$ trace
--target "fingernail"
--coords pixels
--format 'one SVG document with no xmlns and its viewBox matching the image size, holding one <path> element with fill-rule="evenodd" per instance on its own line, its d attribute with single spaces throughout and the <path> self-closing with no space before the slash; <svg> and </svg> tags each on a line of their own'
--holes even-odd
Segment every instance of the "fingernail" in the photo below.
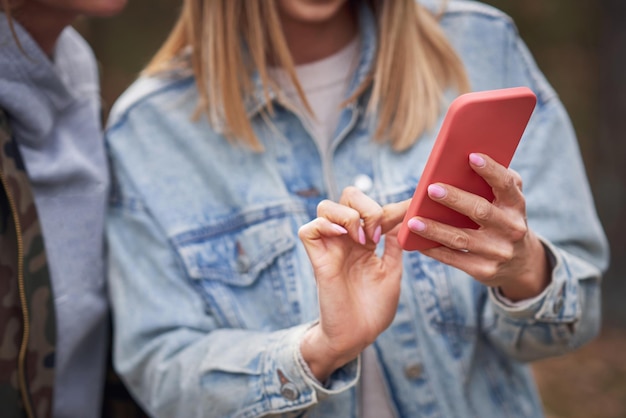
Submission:
<svg viewBox="0 0 626 418">
<path fill-rule="evenodd" d="M 338 232 L 340 232 L 342 234 L 347 234 L 347 230 L 341 226 L 337 224 L 332 224 L 332 228 Z"/>
<path fill-rule="evenodd" d="M 359 229 L 358 234 L 359 242 L 361 245 L 365 245 L 366 243 L 366 237 L 365 232 L 362 226 L 360 226 Z"/>
<path fill-rule="evenodd" d="M 469 159 L 472 164 L 476 166 L 481 167 L 485 166 L 486 162 L 484 158 L 483 159 L 480 155 L 473 153 L 472 152 L 469 156 Z"/>
<path fill-rule="evenodd" d="M 437 198 L 441 198 L 445 197 L 446 193 L 446 190 L 442 187 L 438 185 L 434 184 L 432 184 L 428 186 L 428 192 L 431 197 Z"/>
<path fill-rule="evenodd" d="M 373 238 L 372 237 L 374 243 L 378 244 L 380 240 L 382 231 L 382 229 L 380 225 L 375 229 L 374 233 Z"/>
<path fill-rule="evenodd" d="M 407 223 L 409 229 L 413 231 L 420 232 L 424 231 L 426 228 L 426 224 L 418 219 L 412 218 Z"/>
</svg>

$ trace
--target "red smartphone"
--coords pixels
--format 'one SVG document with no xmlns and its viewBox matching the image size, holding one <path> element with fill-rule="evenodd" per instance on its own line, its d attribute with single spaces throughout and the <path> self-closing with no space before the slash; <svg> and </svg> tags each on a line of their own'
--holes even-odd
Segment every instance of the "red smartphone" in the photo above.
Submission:
<svg viewBox="0 0 626 418">
<path fill-rule="evenodd" d="M 411 232 L 406 224 L 412 217 L 419 216 L 434 220 L 460 228 L 478 228 L 477 224 L 467 217 L 430 199 L 427 194 L 427 188 L 430 184 L 438 182 L 451 185 L 493 201 L 494 197 L 492 190 L 485 180 L 473 171 L 469 164 L 469 153 L 484 153 L 502 165 L 508 167 L 536 104 L 536 96 L 529 88 L 523 87 L 510 88 L 468 93 L 459 96 L 451 103 L 417 186 L 398 235 L 398 240 L 404 251 L 423 250 L 441 245 Z"/>
</svg>

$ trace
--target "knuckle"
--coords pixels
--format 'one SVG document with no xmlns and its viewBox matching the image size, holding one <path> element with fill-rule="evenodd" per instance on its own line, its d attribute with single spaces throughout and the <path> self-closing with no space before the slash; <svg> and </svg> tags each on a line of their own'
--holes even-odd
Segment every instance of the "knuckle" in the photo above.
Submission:
<svg viewBox="0 0 626 418">
<path fill-rule="evenodd" d="M 514 223 L 510 228 L 510 234 L 512 239 L 516 242 L 520 241 L 525 238 L 528 232 L 528 227 L 525 221 L 521 219 L 521 221 Z"/>
<path fill-rule="evenodd" d="M 384 212 L 382 207 L 379 206 L 372 210 L 369 215 L 371 217 L 378 219 L 382 218 L 384 216 Z"/>
<path fill-rule="evenodd" d="M 327 199 L 325 199 L 318 203 L 317 207 L 317 211 L 318 217 L 321 213 L 325 213 L 331 203 L 331 201 Z"/>
<path fill-rule="evenodd" d="M 455 234 L 452 239 L 451 242 L 451 247 L 458 250 L 467 250 L 468 248 L 469 242 L 469 238 L 467 235 L 463 234 Z"/>
<path fill-rule="evenodd" d="M 361 222 L 361 215 L 357 210 L 350 208 L 351 209 L 346 211 L 346 220 L 350 222 Z"/>
<path fill-rule="evenodd" d="M 298 235 L 299 239 L 304 240 L 305 236 L 306 238 L 307 228 L 307 224 L 305 224 L 298 229 Z"/>
<path fill-rule="evenodd" d="M 511 170 L 508 170 L 506 175 L 504 176 L 503 181 L 503 185 L 506 189 L 510 189 L 516 187 L 517 187 L 517 179 L 516 177 Z"/>
<path fill-rule="evenodd" d="M 484 201 L 478 201 L 474 207 L 473 214 L 474 218 L 480 221 L 486 221 L 490 219 L 492 215 L 493 210 L 491 204 Z"/>
<path fill-rule="evenodd" d="M 521 190 L 523 187 L 523 181 L 521 176 L 517 171 L 510 169 L 509 171 L 513 177 L 515 185 Z"/>
<path fill-rule="evenodd" d="M 347 200 L 351 200 L 351 198 L 359 194 L 361 194 L 360 190 L 354 186 L 347 186 L 347 187 L 343 189 L 342 193 L 341 198 L 342 201 Z"/>
<path fill-rule="evenodd" d="M 514 250 L 512 245 L 506 245 L 498 247 L 498 251 L 495 254 L 495 258 L 498 263 L 507 263 L 511 261 L 514 257 Z"/>
<path fill-rule="evenodd" d="M 484 263 L 484 264 L 481 269 L 481 276 L 483 281 L 486 282 L 494 281 L 496 279 L 498 271 L 496 264 L 492 263 Z"/>
</svg>

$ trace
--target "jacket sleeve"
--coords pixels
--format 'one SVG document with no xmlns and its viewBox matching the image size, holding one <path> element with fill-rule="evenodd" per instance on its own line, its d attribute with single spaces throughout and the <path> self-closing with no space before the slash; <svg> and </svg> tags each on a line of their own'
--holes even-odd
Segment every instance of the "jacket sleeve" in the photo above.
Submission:
<svg viewBox="0 0 626 418">
<path fill-rule="evenodd" d="M 335 372 L 324 386 L 307 376 L 299 350 L 300 339 L 311 323 L 272 332 L 219 328 L 200 296 L 190 283 L 165 234 L 133 187 L 123 169 L 113 156 L 112 165 L 117 180 L 107 223 L 109 254 L 109 288 L 114 320 L 114 365 L 133 395 L 152 417 L 249 417 L 299 414 L 325 397 L 346 390 L 356 382 L 359 367 L 357 359 Z"/>
<path fill-rule="evenodd" d="M 517 359 L 527 361 L 564 353 L 576 348 L 589 341 L 598 333 L 601 321 L 600 278 L 608 263 L 608 244 L 596 211 L 574 130 L 562 103 L 539 70 L 512 24 L 506 29 L 504 53 L 506 74 L 506 87 L 530 86 L 538 96 L 537 106 L 511 165 L 522 177 L 529 227 L 540 236 L 552 267 L 551 283 L 542 294 L 531 300 L 514 304 L 508 303 L 493 289 L 489 290 L 489 300 L 483 312 L 487 335 L 493 344 Z"/>
</svg>

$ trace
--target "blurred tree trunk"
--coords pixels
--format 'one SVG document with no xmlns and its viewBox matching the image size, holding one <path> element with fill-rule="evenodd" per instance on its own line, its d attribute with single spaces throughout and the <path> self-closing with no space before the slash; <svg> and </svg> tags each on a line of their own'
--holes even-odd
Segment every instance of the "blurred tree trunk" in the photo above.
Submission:
<svg viewBox="0 0 626 418">
<path fill-rule="evenodd" d="M 593 185 L 598 208 L 611 244 L 612 259 L 609 271 L 605 279 L 603 288 L 605 319 L 610 323 L 626 325 L 626 304 L 624 300 L 626 296 L 626 78 L 626 0 L 605 0 L 600 2 L 602 11 L 602 25 L 600 57 L 600 134 L 593 147 L 594 168 Z"/>
</svg>

